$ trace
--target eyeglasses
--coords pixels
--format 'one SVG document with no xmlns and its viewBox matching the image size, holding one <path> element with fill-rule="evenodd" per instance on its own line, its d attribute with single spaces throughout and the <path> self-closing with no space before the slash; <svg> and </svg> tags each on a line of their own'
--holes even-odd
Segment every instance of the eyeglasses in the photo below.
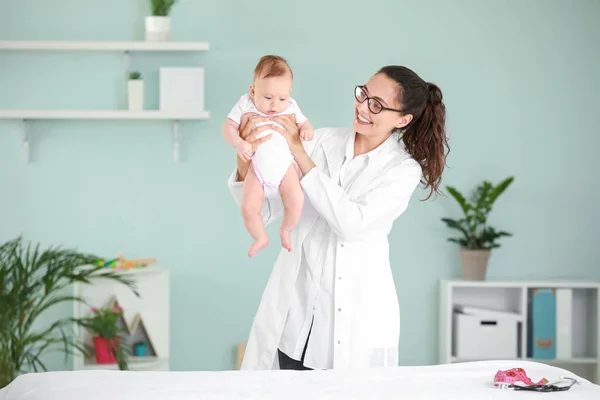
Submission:
<svg viewBox="0 0 600 400">
<path fill-rule="evenodd" d="M 370 97 L 368 97 L 366 92 L 363 86 L 356 86 L 354 92 L 356 100 L 360 103 L 362 103 L 366 100 L 368 100 L 368 108 L 373 114 L 377 114 L 384 110 L 399 112 L 404 112 L 401 110 L 384 107 L 378 99 Z"/>
</svg>

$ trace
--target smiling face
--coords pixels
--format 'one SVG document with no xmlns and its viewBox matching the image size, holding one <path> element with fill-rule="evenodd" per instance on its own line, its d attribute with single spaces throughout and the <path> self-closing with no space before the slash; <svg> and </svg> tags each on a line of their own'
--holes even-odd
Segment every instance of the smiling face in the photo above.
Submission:
<svg viewBox="0 0 600 400">
<path fill-rule="evenodd" d="M 398 102 L 400 88 L 396 82 L 385 75 L 380 73 L 373 76 L 357 93 L 359 99 L 355 99 L 355 117 L 353 125 L 353 129 L 358 133 L 369 138 L 384 138 L 390 135 L 395 129 L 405 127 L 412 119 L 412 115 L 386 109 L 402 110 L 402 105 Z M 381 109 L 379 113 L 373 112 Z M 383 108 L 379 107 L 378 101 Z"/>
<path fill-rule="evenodd" d="M 285 75 L 266 78 L 257 78 L 250 87 L 250 95 L 255 105 L 260 112 L 269 115 L 274 115 L 282 112 L 287 109 L 292 89 L 292 78 L 291 74 L 287 73 Z"/>
</svg>

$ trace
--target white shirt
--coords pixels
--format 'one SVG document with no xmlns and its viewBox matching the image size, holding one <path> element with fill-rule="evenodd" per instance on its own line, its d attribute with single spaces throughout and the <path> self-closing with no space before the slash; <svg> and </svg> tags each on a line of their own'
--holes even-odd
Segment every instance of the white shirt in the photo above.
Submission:
<svg viewBox="0 0 600 400">
<path fill-rule="evenodd" d="M 310 336 L 304 361 L 305 366 L 314 369 L 333 369 L 333 348 L 334 344 L 333 331 L 335 314 L 345 312 L 339 306 L 337 312 L 334 308 L 335 266 L 335 253 L 326 250 L 336 248 L 337 236 L 331 229 L 328 223 L 323 217 L 319 217 L 304 241 L 301 264 L 286 322 L 279 347 L 280 350 L 293 359 L 300 361 L 309 333 Z M 354 157 L 354 143 L 355 135 L 350 135 L 346 145 L 345 158 L 340 171 L 339 183 L 341 187 L 347 190 L 368 164 L 369 157 L 373 156 L 380 150 L 381 146 L 368 153 Z M 344 276 L 338 276 L 337 280 L 341 280 Z M 310 339 L 318 336 L 318 341 Z M 307 255 L 311 256 L 310 260 Z"/>
</svg>

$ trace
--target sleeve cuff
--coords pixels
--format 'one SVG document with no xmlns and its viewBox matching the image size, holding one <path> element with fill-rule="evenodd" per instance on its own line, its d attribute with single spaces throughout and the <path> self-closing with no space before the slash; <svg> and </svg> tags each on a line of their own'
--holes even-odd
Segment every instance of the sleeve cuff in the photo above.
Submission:
<svg viewBox="0 0 600 400">
<path fill-rule="evenodd" d="M 315 180 L 318 179 L 318 174 L 319 172 L 317 167 L 313 167 L 307 174 L 303 176 L 300 182 L 301 185 L 304 190 L 310 190 L 310 188 L 315 185 L 314 184 Z"/>
</svg>

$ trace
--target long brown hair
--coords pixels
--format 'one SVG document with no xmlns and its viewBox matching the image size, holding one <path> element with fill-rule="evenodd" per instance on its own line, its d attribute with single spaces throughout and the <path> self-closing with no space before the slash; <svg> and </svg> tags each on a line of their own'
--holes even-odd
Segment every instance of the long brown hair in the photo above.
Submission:
<svg viewBox="0 0 600 400">
<path fill-rule="evenodd" d="M 447 140 L 445 127 L 446 111 L 441 90 L 436 84 L 426 82 L 410 69 L 402 66 L 385 66 L 378 71 L 397 82 L 399 87 L 398 94 L 399 103 L 404 113 L 413 115 L 411 122 L 405 127 L 398 130 L 407 151 L 422 167 L 425 189 L 430 188 L 430 192 L 426 199 L 430 198 L 434 191 L 438 193 L 449 147 Z"/>
</svg>

